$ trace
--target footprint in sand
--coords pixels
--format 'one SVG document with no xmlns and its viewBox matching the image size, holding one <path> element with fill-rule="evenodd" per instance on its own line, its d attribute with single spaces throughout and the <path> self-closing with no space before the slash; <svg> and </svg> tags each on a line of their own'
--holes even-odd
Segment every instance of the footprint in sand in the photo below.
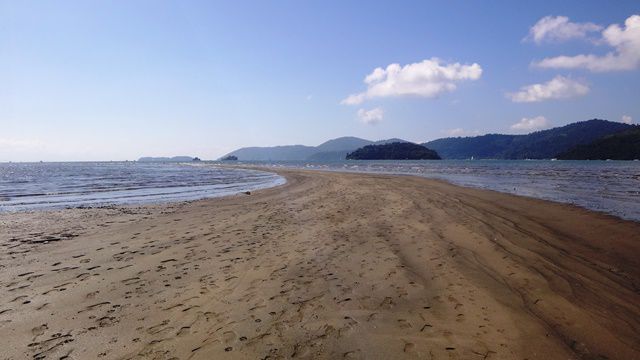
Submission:
<svg viewBox="0 0 640 360">
<path fill-rule="evenodd" d="M 177 336 L 181 337 L 184 336 L 188 335 L 190 332 L 191 327 L 187 326 L 185 327 L 180 328 L 177 334 Z"/>
<path fill-rule="evenodd" d="M 222 339 L 225 344 L 229 344 L 235 341 L 237 337 L 237 334 L 233 331 L 227 331 L 222 334 Z"/>
<path fill-rule="evenodd" d="M 397 320 L 399 328 L 411 328 L 412 326 L 412 325 L 408 320 L 404 319 L 399 319 Z"/>
<path fill-rule="evenodd" d="M 362 356 L 359 354 L 360 352 L 359 348 L 358 350 L 345 352 L 343 355 L 343 358 L 348 359 L 354 359 L 359 358 Z"/>
<path fill-rule="evenodd" d="M 34 340 L 39 336 L 43 335 L 46 330 L 48 330 L 48 328 L 47 324 L 44 324 L 33 328 L 32 331 L 33 336 L 34 336 L 33 340 Z"/>
<path fill-rule="evenodd" d="M 390 297 L 385 297 L 385 299 L 380 303 L 379 308 L 386 309 L 390 309 L 395 305 L 393 299 Z"/>
<path fill-rule="evenodd" d="M 406 342 L 405 343 L 403 350 L 406 353 L 412 352 L 415 348 L 415 344 L 414 343 Z"/>
</svg>

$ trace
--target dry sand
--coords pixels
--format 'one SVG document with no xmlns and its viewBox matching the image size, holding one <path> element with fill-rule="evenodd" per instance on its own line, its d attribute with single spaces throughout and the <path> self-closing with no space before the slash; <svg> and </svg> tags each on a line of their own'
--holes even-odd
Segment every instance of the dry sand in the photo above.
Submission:
<svg viewBox="0 0 640 360">
<path fill-rule="evenodd" d="M 160 206 L 65 210 L 0 216 L 0 358 L 94 359 L 355 358 L 484 359 L 640 359 L 640 224 L 560 204 L 461 187 L 422 178 L 295 171 L 280 171 L 289 180 L 286 185 L 245 195 Z"/>
</svg>

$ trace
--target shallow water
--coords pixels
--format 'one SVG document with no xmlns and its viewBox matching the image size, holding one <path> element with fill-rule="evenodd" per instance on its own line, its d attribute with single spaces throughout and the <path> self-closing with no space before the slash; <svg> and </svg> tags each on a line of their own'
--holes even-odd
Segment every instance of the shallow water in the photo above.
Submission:
<svg viewBox="0 0 640 360">
<path fill-rule="evenodd" d="M 283 184 L 285 179 L 269 172 L 222 168 L 210 166 L 198 166 L 170 163 L 103 162 L 73 162 L 69 163 L 0 163 L 0 211 L 14 211 L 85 206 L 98 206 L 116 204 L 135 204 L 190 200 L 228 195 Z"/>
<path fill-rule="evenodd" d="M 280 176 L 267 172 L 216 167 L 204 162 L 198 166 L 168 163 L 106 162 L 71 163 L 0 163 L 0 212 L 70 207 L 154 203 L 197 199 L 222 196 L 283 184 L 285 180 Z M 446 180 L 455 184 L 493 190 L 559 202 L 574 204 L 585 208 L 610 214 L 626 219 L 640 221 L 640 161 L 567 161 L 443 160 L 439 161 L 351 161 L 329 162 L 252 162 L 260 166 L 315 169 L 321 170 L 415 175 Z"/>
<path fill-rule="evenodd" d="M 402 174 L 409 174 L 445 180 L 455 184 L 493 190 L 559 202 L 574 204 L 585 208 L 610 214 L 626 219 L 640 221 L 640 161 L 595 161 L 507 160 L 443 160 L 441 161 L 351 161 L 329 162 L 266 162 L 258 164 L 276 167 L 305 168 L 338 171 Z"/>
</svg>

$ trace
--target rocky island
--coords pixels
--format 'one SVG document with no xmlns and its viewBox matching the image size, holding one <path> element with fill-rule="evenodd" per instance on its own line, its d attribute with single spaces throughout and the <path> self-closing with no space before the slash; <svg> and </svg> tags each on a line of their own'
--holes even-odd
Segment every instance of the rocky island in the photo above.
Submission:
<svg viewBox="0 0 640 360">
<path fill-rule="evenodd" d="M 439 160 L 441 159 L 437 152 L 421 145 L 407 142 L 394 142 L 394 143 L 375 145 L 368 145 L 358 149 L 346 155 L 346 159 L 349 160 Z"/>
</svg>

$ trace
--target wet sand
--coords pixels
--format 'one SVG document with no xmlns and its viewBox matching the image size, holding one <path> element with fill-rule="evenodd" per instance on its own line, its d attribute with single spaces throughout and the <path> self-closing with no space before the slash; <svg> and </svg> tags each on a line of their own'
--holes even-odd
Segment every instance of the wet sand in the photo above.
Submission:
<svg viewBox="0 0 640 360">
<path fill-rule="evenodd" d="M 640 223 L 626 221 L 562 204 L 461 187 L 423 178 L 282 170 L 288 184 L 246 195 L 158 206 L 81 209 L 0 215 L 0 359 L 95 359 L 356 358 L 485 359 L 640 359 Z"/>
</svg>

